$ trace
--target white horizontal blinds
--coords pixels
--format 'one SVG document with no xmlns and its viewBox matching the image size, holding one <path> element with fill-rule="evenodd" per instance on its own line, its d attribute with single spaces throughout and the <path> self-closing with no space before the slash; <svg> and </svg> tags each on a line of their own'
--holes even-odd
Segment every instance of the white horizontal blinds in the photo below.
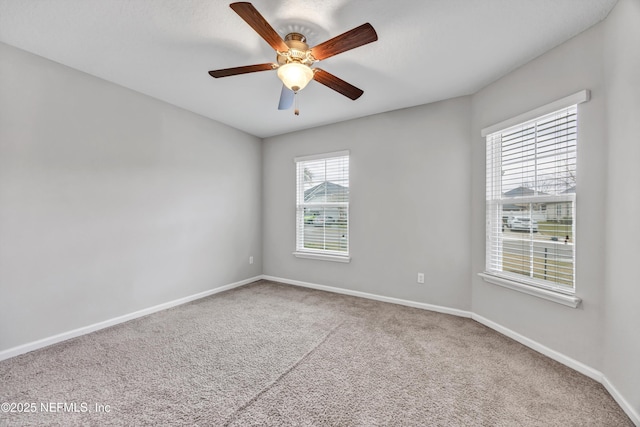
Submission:
<svg viewBox="0 0 640 427">
<path fill-rule="evenodd" d="M 577 107 L 574 105 L 524 123 L 487 135 L 487 271 L 529 280 L 533 284 L 539 284 L 561 289 L 573 289 L 575 285 L 575 210 L 577 142 Z"/>
<path fill-rule="evenodd" d="M 502 145 L 501 149 L 502 165 L 502 193 L 521 187 L 523 192 L 520 196 L 530 196 L 532 191 L 537 194 L 555 195 L 560 194 L 575 185 L 576 155 L 576 106 L 547 115 L 535 121 L 501 131 Z"/>
<path fill-rule="evenodd" d="M 329 155 L 325 158 L 315 158 L 297 161 L 297 240 L 296 245 L 297 251 L 341 255 L 348 255 L 349 183 L 349 158 L 348 154 L 341 153 L 341 155 Z"/>
<path fill-rule="evenodd" d="M 503 228 L 502 213 L 502 199 L 501 160 L 502 149 L 501 140 L 501 135 L 498 133 L 487 136 L 487 160 L 486 167 L 487 175 L 486 189 L 487 193 L 486 208 L 486 231 L 487 235 L 486 255 L 487 271 L 502 271 L 502 243 L 501 232 Z"/>
</svg>

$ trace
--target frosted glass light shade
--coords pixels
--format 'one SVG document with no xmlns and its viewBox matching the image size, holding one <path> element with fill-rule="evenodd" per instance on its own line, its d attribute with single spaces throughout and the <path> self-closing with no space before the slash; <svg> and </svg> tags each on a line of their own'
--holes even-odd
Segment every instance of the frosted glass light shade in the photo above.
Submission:
<svg viewBox="0 0 640 427">
<path fill-rule="evenodd" d="M 295 92 L 303 89 L 313 78 L 313 70 L 308 66 L 303 64 L 292 62 L 280 66 L 277 70 L 277 74 L 278 76 L 286 87 Z"/>
</svg>

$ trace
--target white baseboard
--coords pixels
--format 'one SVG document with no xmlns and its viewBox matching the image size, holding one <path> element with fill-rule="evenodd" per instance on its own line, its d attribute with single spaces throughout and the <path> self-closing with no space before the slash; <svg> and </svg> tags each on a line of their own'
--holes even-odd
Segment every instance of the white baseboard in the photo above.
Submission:
<svg viewBox="0 0 640 427">
<path fill-rule="evenodd" d="M 601 383 L 604 375 L 599 371 L 594 369 L 576 360 L 556 351 L 501 325 L 474 313 L 472 313 L 472 319 L 532 349 L 587 376 Z"/>
<path fill-rule="evenodd" d="M 472 312 L 472 319 L 544 355 L 589 377 L 603 385 L 614 399 L 636 426 L 640 426 L 640 416 L 629 403 L 611 383 L 603 373 L 561 353 L 556 351 L 503 326 Z"/>
<path fill-rule="evenodd" d="M 329 286 L 271 276 L 263 275 L 262 279 L 303 287 L 331 292 L 341 294 L 359 297 L 378 301 L 391 303 L 411 307 L 463 317 L 470 318 L 472 313 L 467 311 L 446 307 L 424 303 L 384 296 L 363 292 Z"/>
<path fill-rule="evenodd" d="M 629 403 L 620 393 L 609 381 L 606 376 L 603 376 L 603 381 L 601 382 L 603 385 L 618 404 L 625 412 L 636 426 L 640 426 L 640 415 Z"/>
<path fill-rule="evenodd" d="M 219 287 L 206 291 L 164 303 L 121 316 L 96 323 L 49 337 L 0 351 L 0 361 L 13 357 L 57 343 L 115 325 L 121 323 L 141 317 L 163 310 L 180 305 L 215 294 L 251 283 L 261 279 L 262 275 Z"/>
</svg>

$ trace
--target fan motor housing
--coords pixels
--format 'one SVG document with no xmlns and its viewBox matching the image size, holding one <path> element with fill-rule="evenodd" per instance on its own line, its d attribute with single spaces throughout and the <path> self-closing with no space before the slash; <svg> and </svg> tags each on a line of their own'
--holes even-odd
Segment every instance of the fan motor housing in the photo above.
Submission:
<svg viewBox="0 0 640 427">
<path fill-rule="evenodd" d="M 287 52 L 277 54 L 277 61 L 279 65 L 282 65 L 293 62 L 297 62 L 309 66 L 315 62 L 315 58 L 311 55 L 308 44 L 306 42 L 306 37 L 299 33 L 288 33 L 284 40 L 285 44 L 289 47 L 289 51 Z"/>
</svg>

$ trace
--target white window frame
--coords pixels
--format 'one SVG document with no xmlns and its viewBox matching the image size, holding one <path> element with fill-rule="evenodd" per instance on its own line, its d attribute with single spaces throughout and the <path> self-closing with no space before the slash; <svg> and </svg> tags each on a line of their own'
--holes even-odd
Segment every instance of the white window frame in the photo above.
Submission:
<svg viewBox="0 0 640 427">
<path fill-rule="evenodd" d="M 576 249 L 574 246 L 574 287 L 570 289 L 551 285 L 541 280 L 529 279 L 523 276 L 504 274 L 490 267 L 491 254 L 490 250 L 492 234 L 491 230 L 502 226 L 502 213 L 498 215 L 496 206 L 488 199 L 487 204 L 486 256 L 485 271 L 478 274 L 487 282 L 574 308 L 580 304 L 581 299 L 575 295 L 576 288 L 575 279 L 575 257 Z M 590 93 L 587 89 L 574 94 L 486 128 L 482 129 L 481 136 L 485 138 L 509 128 L 522 124 L 563 109 L 589 101 Z M 567 194 L 552 196 L 535 196 L 535 202 L 555 202 L 568 201 L 572 202 L 574 229 L 576 220 L 575 203 L 575 194 Z M 488 165 L 487 175 L 495 173 L 496 164 Z"/>
<path fill-rule="evenodd" d="M 345 202 L 320 202 L 306 203 L 304 200 L 304 185 L 301 181 L 302 177 L 299 168 L 303 166 L 305 162 L 321 160 L 327 160 L 339 157 L 346 157 L 350 162 L 350 153 L 347 149 L 342 151 L 295 157 L 294 162 L 296 166 L 296 249 L 292 254 L 299 258 L 330 261 L 348 263 L 351 259 L 350 255 L 349 234 L 350 226 L 349 199 Z M 322 249 L 311 249 L 303 247 L 305 227 L 304 218 L 304 209 L 309 207 L 326 208 L 342 208 L 346 210 L 347 221 L 346 244 L 347 252 Z"/>
</svg>

